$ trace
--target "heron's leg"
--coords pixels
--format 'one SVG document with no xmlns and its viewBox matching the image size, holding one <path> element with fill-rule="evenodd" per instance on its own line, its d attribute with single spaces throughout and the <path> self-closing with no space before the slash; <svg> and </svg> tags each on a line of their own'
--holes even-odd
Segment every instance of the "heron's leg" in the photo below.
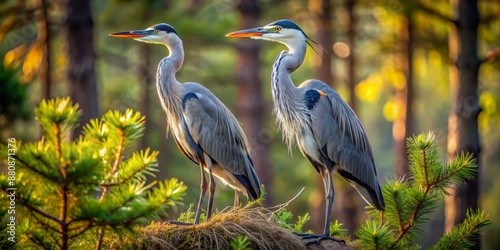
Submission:
<svg viewBox="0 0 500 250">
<path fill-rule="evenodd" d="M 236 207 L 240 205 L 239 200 L 239 191 L 235 189 L 234 202 L 234 207 Z"/>
<path fill-rule="evenodd" d="M 308 234 L 302 234 L 302 239 L 314 239 L 306 242 L 306 246 L 310 245 L 315 243 L 320 244 L 321 241 L 327 239 L 339 242 L 340 243 L 345 244 L 344 240 L 337 239 L 330 236 L 330 223 L 332 206 L 334 198 L 334 192 L 332 175 L 332 171 L 324 171 L 323 174 L 323 179 L 326 189 L 326 198 L 327 202 L 325 212 L 325 225 L 323 234 L 319 235 L 312 234 L 306 235 Z"/>
<path fill-rule="evenodd" d="M 197 208 L 195 218 L 194 225 L 199 224 L 200 217 L 201 213 L 202 205 L 204 200 L 205 194 L 207 188 L 207 184 L 204 173 L 203 165 L 200 165 L 201 183 L 200 187 L 201 191 Z"/>
<path fill-rule="evenodd" d="M 325 187 L 327 187 L 326 192 L 327 193 L 326 198 L 327 202 L 325 212 L 325 225 L 323 235 L 325 235 L 329 236 L 330 234 L 330 228 L 329 228 L 331 217 L 331 213 L 334 197 L 334 190 L 333 185 L 332 174 L 329 170 L 327 173 L 328 186 L 325 182 Z"/>
<path fill-rule="evenodd" d="M 328 181 L 324 178 L 328 178 L 327 175 L 326 169 L 324 168 L 320 168 L 320 173 L 324 187 L 325 193 L 325 197 L 328 201 L 328 192 L 329 188 Z M 315 234 L 304 233 L 300 233 L 294 232 L 295 235 L 303 237 L 310 237 Z M 328 214 L 326 215 L 325 220 L 328 216 Z M 327 213 L 327 211 L 325 212 Z"/>
<path fill-rule="evenodd" d="M 209 171 L 209 199 L 207 213 L 207 217 L 206 221 L 209 221 L 210 217 L 211 219 L 212 212 L 213 202 L 216 185 L 213 175 L 212 171 L 213 165 L 211 159 L 205 153 L 205 160 L 207 163 Z"/>
</svg>

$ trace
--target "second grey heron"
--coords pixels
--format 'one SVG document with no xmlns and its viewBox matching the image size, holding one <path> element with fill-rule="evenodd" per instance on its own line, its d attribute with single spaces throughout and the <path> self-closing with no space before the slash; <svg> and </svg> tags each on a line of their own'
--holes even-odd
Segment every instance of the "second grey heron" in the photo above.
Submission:
<svg viewBox="0 0 500 250">
<path fill-rule="evenodd" d="M 109 34 L 114 37 L 129 38 L 142 42 L 166 45 L 169 55 L 161 60 L 158 66 L 156 80 L 157 92 L 163 108 L 167 116 L 167 132 L 170 131 L 180 151 L 189 159 L 200 166 L 201 172 L 201 191 L 195 217 L 194 224 L 199 224 L 201 209 L 207 187 L 204 170 L 209 173 L 209 200 L 207 212 L 207 220 L 209 220 L 212 212 L 213 199 L 216 186 L 213 175 L 217 176 L 223 183 L 235 189 L 235 204 L 237 204 L 239 195 L 238 191 L 242 192 L 252 200 L 258 199 L 260 195 L 260 182 L 254 170 L 252 161 L 249 154 L 250 147 L 247 139 L 237 120 L 227 107 L 212 93 L 202 85 L 193 82 L 181 83 L 176 80 L 175 74 L 181 68 L 184 58 L 184 53 L 182 41 L 173 27 L 164 23 L 160 23 L 143 30 L 133 30 Z"/>
<path fill-rule="evenodd" d="M 367 203 L 379 210 L 384 210 L 384 202 L 381 189 L 377 179 L 373 153 L 366 134 L 362 125 L 353 111 L 336 91 L 320 80 L 307 80 L 297 87 L 293 83 L 290 76 L 302 63 L 305 57 L 308 41 L 312 41 L 297 24 L 289 20 L 280 20 L 261 27 L 248 29 L 229 33 L 227 37 L 256 39 L 272 41 L 281 43 L 288 47 L 288 51 L 282 51 L 275 60 L 272 70 L 271 82 L 275 116 L 289 149 L 296 143 L 301 152 L 310 162 L 323 179 L 327 199 L 326 216 L 324 231 L 322 235 L 308 234 L 302 235 L 304 239 L 313 239 L 305 244 L 319 243 L 323 239 L 338 240 L 330 236 L 329 226 L 334 193 L 332 173 L 336 172 L 354 186 Z"/>
</svg>

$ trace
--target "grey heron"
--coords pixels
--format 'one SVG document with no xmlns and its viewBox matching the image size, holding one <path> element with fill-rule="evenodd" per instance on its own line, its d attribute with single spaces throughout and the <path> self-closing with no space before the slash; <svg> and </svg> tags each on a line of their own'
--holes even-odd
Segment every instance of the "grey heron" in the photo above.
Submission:
<svg viewBox="0 0 500 250">
<path fill-rule="evenodd" d="M 289 20 L 279 20 L 262 27 L 247 29 L 233 32 L 226 35 L 228 37 L 266 40 L 281 43 L 288 47 L 288 51 L 282 51 L 276 58 L 272 69 L 271 84 L 274 107 L 277 123 L 290 150 L 292 146 L 296 144 L 303 155 L 308 159 L 315 169 L 322 177 L 324 184 L 327 202 L 326 209 L 326 219 L 323 235 L 303 234 L 303 239 L 312 239 L 305 244 L 318 243 L 322 240 L 327 239 L 338 240 L 330 236 L 329 228 L 334 192 L 332 177 L 332 173 L 337 173 L 353 185 L 368 204 L 379 210 L 384 211 L 384 202 L 381 189 L 377 179 L 373 153 L 366 134 L 362 125 L 353 111 L 336 91 L 320 80 L 307 80 L 297 87 L 293 84 L 290 74 L 296 70 L 302 63 L 304 59 L 308 42 L 312 41 L 297 24 Z"/>
<path fill-rule="evenodd" d="M 181 83 L 176 80 L 176 72 L 181 68 L 184 58 L 183 44 L 174 28 L 168 24 L 160 23 L 143 30 L 133 30 L 113 33 L 109 36 L 124 38 L 131 38 L 141 42 L 166 45 L 169 55 L 161 60 L 157 68 L 156 84 L 158 95 L 167 117 L 167 133 L 170 131 L 180 151 L 189 159 L 200 166 L 201 178 L 201 190 L 194 223 L 198 225 L 207 186 L 204 170 L 208 172 L 209 178 L 209 199 L 207 211 L 207 220 L 209 220 L 212 212 L 213 199 L 216 186 L 213 175 L 217 177 L 225 184 L 235 189 L 235 205 L 239 199 L 238 191 L 243 192 L 251 201 L 260 197 L 260 182 L 254 170 L 252 161 L 249 154 L 250 147 L 247 139 L 238 121 L 230 111 L 216 96 L 203 86 L 193 82 Z"/>
</svg>

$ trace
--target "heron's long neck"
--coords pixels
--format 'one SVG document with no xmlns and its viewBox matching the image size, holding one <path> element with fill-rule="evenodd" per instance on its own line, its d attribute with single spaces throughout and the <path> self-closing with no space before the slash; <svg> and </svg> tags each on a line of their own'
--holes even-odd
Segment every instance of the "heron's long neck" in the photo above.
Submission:
<svg viewBox="0 0 500 250">
<path fill-rule="evenodd" d="M 160 61 L 157 72 L 157 90 L 162 106 L 171 122 L 177 122 L 178 115 L 182 113 L 181 106 L 181 101 L 183 92 L 181 83 L 179 83 L 175 77 L 176 72 L 181 68 L 184 58 L 184 53 L 181 39 L 178 39 L 168 45 L 169 55 Z"/>
<path fill-rule="evenodd" d="M 304 59 L 306 50 L 306 46 L 305 42 L 291 43 L 291 45 L 285 44 L 289 47 L 289 51 L 282 51 L 277 57 L 273 65 L 272 78 L 272 88 L 273 98 L 275 102 L 281 102 L 288 101 L 289 98 L 295 98 L 298 93 L 297 89 L 293 83 L 291 79 L 290 74 L 298 68 L 302 63 Z"/>
<path fill-rule="evenodd" d="M 307 108 L 303 100 L 302 92 L 293 84 L 290 74 L 298 68 L 303 62 L 305 55 L 306 48 L 305 44 L 297 44 L 293 46 L 288 46 L 290 51 L 282 51 L 275 60 L 272 73 L 272 92 L 274 103 L 274 111 L 277 116 L 277 121 L 289 146 L 293 145 L 295 138 L 303 132 L 304 128 L 300 125 L 304 125 L 308 121 L 307 112 Z"/>
</svg>

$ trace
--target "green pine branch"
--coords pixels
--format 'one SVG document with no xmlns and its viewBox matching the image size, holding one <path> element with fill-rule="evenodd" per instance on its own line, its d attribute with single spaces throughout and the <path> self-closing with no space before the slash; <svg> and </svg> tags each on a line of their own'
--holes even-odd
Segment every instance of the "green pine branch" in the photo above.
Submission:
<svg viewBox="0 0 500 250">
<path fill-rule="evenodd" d="M 455 158 L 451 163 L 443 167 L 439 181 L 432 184 L 441 190 L 445 195 L 451 195 L 445 190 L 454 185 L 459 185 L 463 183 L 467 180 L 473 179 L 476 172 L 476 161 L 471 154 L 462 152 L 459 156 L 458 154 Z"/>
<path fill-rule="evenodd" d="M 418 248 L 417 243 L 419 235 L 422 230 L 421 226 L 429 220 L 429 214 L 436 210 L 444 196 L 450 194 L 445 190 L 455 184 L 460 184 L 474 176 L 476 169 L 475 160 L 470 153 L 462 153 L 453 159 L 451 163 L 447 164 L 441 162 L 437 144 L 432 133 L 426 133 L 408 139 L 409 166 L 414 178 L 405 180 L 401 179 L 388 180 L 382 188 L 386 206 L 385 213 L 370 212 L 371 219 L 356 232 L 364 248 L 371 249 L 399 249 Z M 456 227 L 449 236 L 445 236 L 436 247 L 440 249 L 454 249 L 459 243 L 466 247 L 475 244 L 473 240 L 479 228 L 489 223 L 488 217 L 481 213 L 467 213 L 467 219 L 463 222 L 463 226 Z"/>
<path fill-rule="evenodd" d="M 343 228 L 342 229 L 343 223 L 341 223 L 337 220 L 333 221 L 335 222 L 331 222 L 329 226 L 330 230 L 330 235 L 334 237 L 345 237 L 347 233 L 348 230 Z M 299 218 L 300 220 L 300 215 Z"/>
<path fill-rule="evenodd" d="M 131 157 L 121 164 L 116 173 L 109 178 L 106 182 L 101 184 L 101 186 L 114 186 L 122 184 L 132 180 L 141 181 L 145 180 L 147 175 L 151 176 L 155 176 L 154 172 L 158 172 L 157 168 L 158 164 L 156 158 L 159 153 L 160 152 L 156 151 L 150 152 L 150 148 L 133 153 Z"/>
<path fill-rule="evenodd" d="M 391 247 L 394 249 L 399 249 L 400 245 L 396 244 L 392 245 L 394 241 L 394 235 L 387 225 L 378 223 L 373 220 L 367 220 L 365 224 L 358 229 L 355 234 L 360 240 L 361 245 L 362 249 L 375 250 L 388 249 Z"/>
<path fill-rule="evenodd" d="M 16 203 L 18 246 L 22 248 L 66 249 L 82 244 L 90 246 L 100 242 L 94 238 L 96 230 L 103 238 L 105 229 L 109 228 L 116 232 L 126 232 L 122 229 L 132 230 L 132 225 L 146 223 L 166 215 L 169 209 L 180 205 L 186 189 L 184 184 L 176 179 L 147 183 L 146 176 L 158 172 L 158 164 L 156 158 L 160 152 L 148 150 L 136 151 L 136 146 L 144 131 L 144 117 L 137 112 L 128 109 L 124 114 L 114 111 L 107 112 L 101 119 L 94 119 L 84 126 L 84 133 L 74 141 L 70 139 L 81 112 L 76 104 L 72 104 L 69 98 L 59 98 L 54 100 L 42 101 L 35 111 L 36 119 L 43 127 L 43 136 L 38 142 L 17 143 L 17 153 L 10 158 L 7 154 L 7 145 L 0 144 L 0 156 L 3 161 L 16 160 Z M 0 175 L 0 199 L 5 199 L 12 184 L 6 175 Z"/>
<path fill-rule="evenodd" d="M 460 249 L 467 250 L 475 245 L 479 235 L 479 230 L 483 227 L 491 224 L 490 217 L 483 212 L 485 211 L 474 211 L 471 209 L 467 211 L 466 219 L 463 222 L 456 226 L 449 232 L 439 240 L 433 248 L 437 250 L 452 249 Z"/>
</svg>

